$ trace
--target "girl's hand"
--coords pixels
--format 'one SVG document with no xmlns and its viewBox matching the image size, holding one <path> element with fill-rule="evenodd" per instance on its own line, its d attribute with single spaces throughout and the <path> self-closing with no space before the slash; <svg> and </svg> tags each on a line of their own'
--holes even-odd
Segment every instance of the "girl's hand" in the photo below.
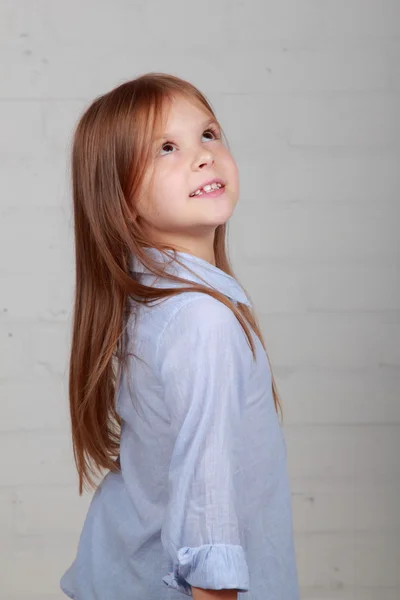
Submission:
<svg viewBox="0 0 400 600">
<path fill-rule="evenodd" d="M 232 590 L 228 589 L 224 590 L 211 590 L 194 587 L 192 585 L 192 595 L 194 600 L 237 600 L 237 589 Z"/>
</svg>

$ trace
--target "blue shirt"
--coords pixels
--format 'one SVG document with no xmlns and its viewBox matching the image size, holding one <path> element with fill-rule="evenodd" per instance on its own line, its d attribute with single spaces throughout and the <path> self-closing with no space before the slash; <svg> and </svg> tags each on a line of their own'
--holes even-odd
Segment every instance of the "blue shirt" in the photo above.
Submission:
<svg viewBox="0 0 400 600">
<path fill-rule="evenodd" d="M 299 600 L 293 537 L 291 497 L 286 464 L 286 446 L 273 399 L 268 357 L 253 330 L 257 361 L 253 357 L 244 332 L 232 311 L 222 303 L 204 293 L 189 291 L 150 306 L 135 306 L 137 317 L 128 321 L 130 357 L 118 383 L 117 410 L 123 420 L 120 451 L 121 473 L 107 473 L 93 495 L 80 538 L 75 561 L 61 578 L 61 589 L 74 600 L 175 600 L 192 595 L 191 586 L 212 589 L 237 588 L 239 600 Z M 221 292 L 235 302 L 250 303 L 243 289 L 235 279 L 203 259 L 179 251 L 178 256 L 185 266 L 166 264 L 169 272 L 198 283 L 204 283 Z M 132 272 L 143 284 L 174 288 L 174 283 L 150 273 L 137 258 L 132 257 Z M 155 248 L 146 250 L 162 261 L 162 256 Z"/>
</svg>

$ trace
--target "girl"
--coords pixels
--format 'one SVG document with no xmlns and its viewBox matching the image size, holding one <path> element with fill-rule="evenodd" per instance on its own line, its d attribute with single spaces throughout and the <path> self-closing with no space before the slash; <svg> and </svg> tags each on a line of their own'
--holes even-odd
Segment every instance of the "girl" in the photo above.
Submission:
<svg viewBox="0 0 400 600">
<path fill-rule="evenodd" d="M 222 137 L 222 129 L 206 97 L 188 82 L 167 74 L 151 73 L 125 83 L 96 99 L 81 117 L 74 136 L 72 162 L 76 264 L 76 288 L 69 386 L 74 454 L 79 477 L 79 494 L 86 484 L 94 488 L 94 476 L 104 469 L 109 470 L 95 491 L 84 524 L 74 562 L 61 578 L 61 589 L 75 600 L 176 600 L 186 595 L 198 600 L 298 600 L 298 589 L 293 538 L 290 492 L 286 466 L 286 447 L 277 413 L 280 404 L 260 330 L 245 291 L 235 278 L 226 254 L 226 226 L 239 197 L 239 181 L 236 163 Z"/>
</svg>

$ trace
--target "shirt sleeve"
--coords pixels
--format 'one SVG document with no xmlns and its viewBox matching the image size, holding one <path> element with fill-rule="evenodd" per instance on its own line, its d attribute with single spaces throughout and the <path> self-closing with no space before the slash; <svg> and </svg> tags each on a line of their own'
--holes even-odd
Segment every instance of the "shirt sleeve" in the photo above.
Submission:
<svg viewBox="0 0 400 600">
<path fill-rule="evenodd" d="M 241 430 L 241 420 L 247 383 L 252 366 L 252 354 L 242 327 L 231 310 L 222 303 L 203 293 L 180 307 L 165 328 L 158 346 L 157 359 L 166 402 L 171 416 L 171 427 L 175 441 L 169 471 L 169 500 L 161 534 L 162 544 L 172 559 L 173 571 L 162 578 L 164 583 L 190 596 L 192 586 L 208 589 L 235 589 L 249 591 L 249 575 L 243 543 L 237 489 L 235 478 L 240 467 L 237 454 L 237 443 Z"/>
</svg>

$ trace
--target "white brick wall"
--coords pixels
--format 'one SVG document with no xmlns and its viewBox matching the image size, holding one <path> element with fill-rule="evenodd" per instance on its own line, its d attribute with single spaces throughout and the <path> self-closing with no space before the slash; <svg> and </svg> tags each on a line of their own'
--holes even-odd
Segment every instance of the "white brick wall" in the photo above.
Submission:
<svg viewBox="0 0 400 600">
<path fill-rule="evenodd" d="M 234 266 L 258 309 L 283 400 L 302 600 L 398 600 L 400 596 L 400 260 L 399 252 L 400 126 L 400 2 L 396 0 L 271 0 L 183 2 L 179 0 L 142 2 L 107 1 L 0 0 L 0 174 L 1 204 L 0 237 L 0 387 L 2 413 L 0 423 L 0 600 L 61 600 L 57 580 L 72 559 L 90 496 L 78 497 L 71 447 L 67 398 L 67 368 L 73 276 L 72 232 L 68 162 L 72 129 L 83 107 L 94 97 L 126 79 L 148 71 L 170 71 L 194 82 L 208 95 L 224 125 L 241 171 L 241 199 L 230 225 L 230 242 Z"/>
</svg>

